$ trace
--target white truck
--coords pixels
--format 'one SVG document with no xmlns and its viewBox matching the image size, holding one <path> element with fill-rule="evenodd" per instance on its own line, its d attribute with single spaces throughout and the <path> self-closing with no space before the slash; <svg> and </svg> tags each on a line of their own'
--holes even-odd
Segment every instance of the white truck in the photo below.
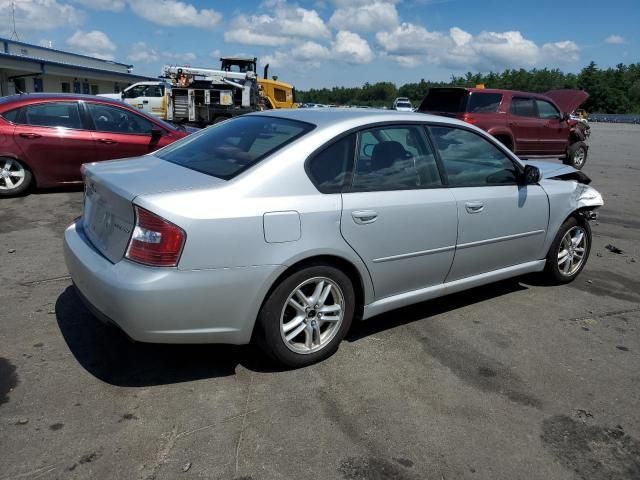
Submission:
<svg viewBox="0 0 640 480">
<path fill-rule="evenodd" d="M 255 71 L 236 72 L 211 69 L 164 65 L 160 77 L 164 80 L 140 82 L 133 84 L 120 93 L 99 95 L 111 98 L 120 99 L 148 113 L 168 121 L 202 126 L 214 123 L 239 115 L 263 109 Z"/>
<path fill-rule="evenodd" d="M 100 94 L 99 96 L 121 100 L 150 114 L 166 119 L 166 110 L 167 100 L 166 95 L 167 91 L 171 89 L 171 85 L 163 81 L 147 81 L 136 83 L 124 89 L 121 93 L 105 94 Z"/>
</svg>

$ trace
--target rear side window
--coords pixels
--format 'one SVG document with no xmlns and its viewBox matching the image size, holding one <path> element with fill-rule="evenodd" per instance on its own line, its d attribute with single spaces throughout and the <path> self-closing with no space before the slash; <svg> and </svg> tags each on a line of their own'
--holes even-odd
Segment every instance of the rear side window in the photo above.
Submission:
<svg viewBox="0 0 640 480">
<path fill-rule="evenodd" d="M 75 129 L 84 129 L 80 117 L 78 105 L 76 102 L 51 102 L 51 103 L 23 106 L 24 113 L 17 123 L 25 124 L 34 126 L 53 127 L 61 127 Z"/>
<path fill-rule="evenodd" d="M 430 131 L 435 141 L 451 187 L 467 187 L 512 184 L 517 183 L 517 169 L 513 162 L 501 151 L 494 145 L 486 139 L 475 133 L 463 129 L 448 127 L 430 127 Z"/>
<path fill-rule="evenodd" d="M 518 97 L 513 97 L 512 99 L 510 111 L 511 114 L 519 116 L 532 117 L 537 117 L 537 111 L 534 103 L 534 99 L 530 98 Z"/>
<path fill-rule="evenodd" d="M 309 161 L 308 168 L 308 172 L 311 179 L 315 186 L 323 193 L 338 193 L 342 192 L 344 186 L 350 183 L 350 179 L 353 166 L 353 160 L 355 144 L 355 135 L 348 135 L 332 144 L 317 154 Z"/>
<path fill-rule="evenodd" d="M 16 123 L 16 120 L 18 116 L 20 109 L 21 108 L 17 108 L 3 113 L 1 115 L 4 119 L 13 123 Z"/>
<path fill-rule="evenodd" d="M 313 124 L 266 116 L 241 116 L 215 125 L 185 138 L 168 146 L 157 153 L 158 157 L 173 163 L 210 175 L 227 180 L 232 178 L 313 129 Z"/>
<path fill-rule="evenodd" d="M 364 131 L 359 133 L 359 147 L 357 155 L 355 171 L 352 182 L 352 191 L 376 191 L 403 190 L 438 187 L 442 185 L 434 154 L 426 141 L 423 128 L 416 126 L 389 126 Z"/>
<path fill-rule="evenodd" d="M 469 95 L 469 98 L 467 108 L 467 112 L 472 113 L 492 113 L 497 112 L 499 106 L 502 100 L 502 94 L 496 93 L 484 93 L 474 92 Z"/>
</svg>

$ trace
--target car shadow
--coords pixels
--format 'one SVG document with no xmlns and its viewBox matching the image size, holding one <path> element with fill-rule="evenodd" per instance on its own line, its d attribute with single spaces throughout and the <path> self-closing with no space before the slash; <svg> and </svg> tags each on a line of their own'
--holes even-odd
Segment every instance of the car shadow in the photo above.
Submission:
<svg viewBox="0 0 640 480">
<path fill-rule="evenodd" d="M 83 368 L 98 379 L 115 386 L 140 387 L 169 384 L 234 375 L 239 364 L 251 371 L 274 372 L 281 370 L 276 364 L 266 357 L 253 345 L 242 346 L 224 345 L 185 345 L 153 344 L 133 342 L 119 329 L 98 320 L 86 307 L 77 293 L 75 287 L 70 286 L 61 293 L 56 302 L 55 309 L 58 324 L 61 332 L 71 352 Z"/>
<path fill-rule="evenodd" d="M 528 289 L 526 285 L 521 284 L 522 278 L 513 278 L 498 282 L 405 307 L 381 314 L 361 322 L 355 322 L 345 338 L 349 342 L 355 342 L 363 338 L 376 334 L 380 332 L 398 327 L 474 304 L 494 299 L 501 296 Z"/>
</svg>

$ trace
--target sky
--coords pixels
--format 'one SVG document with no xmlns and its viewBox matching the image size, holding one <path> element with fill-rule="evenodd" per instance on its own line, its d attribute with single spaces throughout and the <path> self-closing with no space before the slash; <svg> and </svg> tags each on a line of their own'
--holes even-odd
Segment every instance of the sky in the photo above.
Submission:
<svg viewBox="0 0 640 480">
<path fill-rule="evenodd" d="M 14 3 L 16 31 L 21 41 L 94 56 L 132 65 L 134 73 L 156 77 L 164 64 L 186 65 L 218 68 L 220 55 L 258 56 L 259 69 L 269 62 L 270 73 L 302 90 L 336 86 L 360 86 L 367 82 L 392 81 L 398 86 L 423 79 L 442 80 L 468 72 L 502 71 L 507 68 L 558 68 L 568 72 L 576 72 L 593 60 L 601 67 L 640 62 L 640 0 L 521 1 L 517 0 L 278 0 L 248 1 L 142 0 L 0 0 L 0 35 L 8 38 L 13 34 L 12 13 Z"/>
</svg>

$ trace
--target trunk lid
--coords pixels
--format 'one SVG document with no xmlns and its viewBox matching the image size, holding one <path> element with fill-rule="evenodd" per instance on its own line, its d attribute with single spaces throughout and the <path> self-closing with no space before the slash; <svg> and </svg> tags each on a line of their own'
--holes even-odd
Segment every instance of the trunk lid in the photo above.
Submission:
<svg viewBox="0 0 640 480">
<path fill-rule="evenodd" d="M 571 89 L 559 89 L 546 92 L 543 94 L 553 100 L 563 113 L 571 113 L 588 99 L 589 94 L 583 90 Z"/>
<path fill-rule="evenodd" d="M 91 243 L 109 260 L 114 263 L 120 260 L 124 255 L 135 225 L 133 201 L 138 196 L 166 192 L 207 188 L 226 183 L 226 181 L 176 165 L 153 156 L 146 156 L 133 159 L 102 162 L 85 165 L 84 175 L 85 191 L 83 221 L 83 228 Z"/>
</svg>

